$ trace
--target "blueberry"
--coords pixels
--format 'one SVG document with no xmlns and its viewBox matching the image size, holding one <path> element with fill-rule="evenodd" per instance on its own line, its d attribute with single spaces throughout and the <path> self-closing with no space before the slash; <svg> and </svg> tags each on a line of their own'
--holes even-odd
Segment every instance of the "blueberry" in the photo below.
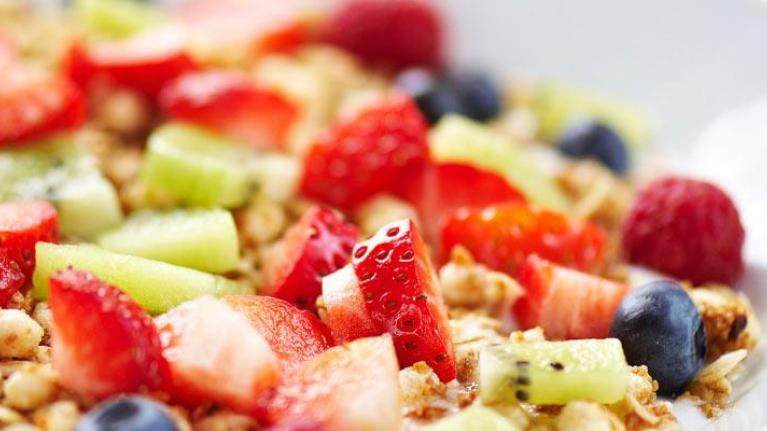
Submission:
<svg viewBox="0 0 767 431">
<path fill-rule="evenodd" d="M 625 173 L 629 166 L 629 155 L 623 140 L 620 135 L 609 127 L 601 123 L 592 121 L 580 121 L 569 126 L 560 138 L 558 144 L 560 151 L 566 155 L 576 158 L 594 158 L 617 173 Z"/>
<path fill-rule="evenodd" d="M 651 376 L 659 382 L 659 394 L 673 397 L 682 393 L 703 367 L 706 353 L 706 340 L 705 331 L 699 312 L 687 294 L 677 283 L 670 281 L 656 281 L 635 289 L 624 298 L 616 311 L 610 332 L 610 337 L 618 338 L 622 344 L 628 363 L 632 365 L 646 365 Z"/>
<path fill-rule="evenodd" d="M 78 423 L 76 431 L 178 431 L 175 423 L 163 407 L 159 404 L 146 398 L 138 396 L 126 396 L 107 401 L 97 406 L 91 411 Z"/>
<path fill-rule="evenodd" d="M 501 110 L 501 97 L 497 85 L 490 77 L 485 74 L 477 72 L 458 72 L 447 77 L 446 81 L 449 87 L 457 94 L 462 106 L 461 113 L 470 118 L 480 121 L 487 121 L 497 116 Z"/>
<path fill-rule="evenodd" d="M 430 124 L 434 124 L 443 116 L 449 113 L 462 113 L 462 108 L 461 101 L 456 93 L 442 80 L 429 71 L 424 69 L 417 68 L 406 70 L 397 77 L 395 85 L 411 95 L 424 116 Z"/>
</svg>

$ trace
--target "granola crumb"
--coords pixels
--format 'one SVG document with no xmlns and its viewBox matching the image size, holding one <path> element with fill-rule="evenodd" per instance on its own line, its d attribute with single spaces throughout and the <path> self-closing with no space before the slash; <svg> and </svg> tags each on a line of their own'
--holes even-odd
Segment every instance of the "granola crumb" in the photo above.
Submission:
<svg viewBox="0 0 767 431">
<path fill-rule="evenodd" d="M 261 429 L 255 420 L 247 416 L 225 411 L 221 411 L 209 416 L 194 423 L 192 427 L 193 431 L 258 431 Z"/>
<path fill-rule="evenodd" d="M 80 413 L 77 404 L 72 401 L 64 400 L 66 401 L 58 401 L 36 411 L 33 416 L 34 423 L 47 431 L 71 431 L 75 428 L 80 418 Z"/>
<path fill-rule="evenodd" d="M 732 390 L 732 385 L 729 377 L 738 370 L 747 355 L 747 350 L 743 349 L 724 354 L 715 361 L 706 366 L 691 384 L 687 392 L 681 397 L 693 401 L 707 417 L 718 417 L 729 404 Z"/>
<path fill-rule="evenodd" d="M 34 410 L 41 407 L 50 401 L 55 395 L 57 388 L 54 372 L 50 366 L 27 363 L 18 370 L 12 373 L 6 380 L 4 384 L 4 404 L 12 408 L 24 411 Z"/>
<path fill-rule="evenodd" d="M 557 416 L 557 429 L 560 431 L 625 431 L 625 427 L 622 421 L 618 417 L 603 406 L 596 403 L 583 401 L 575 401 L 567 404 Z"/>
<path fill-rule="evenodd" d="M 40 343 L 43 337 L 44 331 L 42 327 L 24 311 L 13 309 L 0 310 L 0 359 L 19 358 L 31 358 L 35 356 L 36 348 Z"/>
</svg>

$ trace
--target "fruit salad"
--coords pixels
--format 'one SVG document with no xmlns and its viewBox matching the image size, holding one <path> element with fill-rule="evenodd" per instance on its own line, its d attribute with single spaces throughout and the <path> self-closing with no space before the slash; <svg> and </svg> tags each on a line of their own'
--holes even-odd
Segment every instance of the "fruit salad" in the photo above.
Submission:
<svg viewBox="0 0 767 431">
<path fill-rule="evenodd" d="M 713 419 L 731 405 L 732 380 L 760 340 L 759 323 L 749 300 L 734 287 L 744 271 L 743 246 L 746 236 L 736 205 L 718 185 L 644 166 L 652 130 L 642 111 L 592 92 L 559 83 L 499 80 L 480 68 L 458 68 L 451 59 L 444 11 L 428 0 L 345 0 L 317 6 L 298 0 L 201 0 L 164 4 L 127 0 L 73 0 L 66 8 L 45 9 L 14 0 L 0 5 L 0 425 L 6 431 L 371 431 L 512 431 L 679 430 L 671 401 L 684 397 Z"/>
</svg>

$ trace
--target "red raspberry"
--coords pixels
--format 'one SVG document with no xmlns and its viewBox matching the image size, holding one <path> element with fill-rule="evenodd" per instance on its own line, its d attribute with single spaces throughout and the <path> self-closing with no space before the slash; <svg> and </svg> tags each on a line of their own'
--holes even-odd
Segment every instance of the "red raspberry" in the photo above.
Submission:
<svg viewBox="0 0 767 431">
<path fill-rule="evenodd" d="M 710 183 L 682 178 L 669 177 L 654 181 L 639 193 L 623 225 L 623 249 L 627 257 L 631 261 L 697 284 L 708 282 L 732 283 L 743 271 L 742 251 L 745 234 L 735 205 L 725 192 Z"/>
</svg>

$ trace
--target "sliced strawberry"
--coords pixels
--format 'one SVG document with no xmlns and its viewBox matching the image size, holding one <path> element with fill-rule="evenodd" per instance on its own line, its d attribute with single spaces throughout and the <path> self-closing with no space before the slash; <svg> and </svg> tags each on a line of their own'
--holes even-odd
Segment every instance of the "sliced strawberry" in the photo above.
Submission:
<svg viewBox="0 0 767 431">
<path fill-rule="evenodd" d="M 313 357 L 326 350 L 333 345 L 332 339 L 329 328 L 323 323 L 311 312 L 304 310 L 300 310 L 288 302 L 274 297 L 250 295 L 232 295 L 224 298 L 225 302 L 235 310 L 245 315 L 269 344 L 272 350 L 284 365 L 290 367 Z"/>
<path fill-rule="evenodd" d="M 199 124 L 225 134 L 234 139 L 240 140 L 258 149 L 277 150 L 284 148 L 287 133 L 297 117 L 298 109 L 296 105 L 274 90 L 256 85 L 242 73 L 221 71 L 206 71 L 186 74 L 168 84 L 159 95 L 159 103 L 166 115 L 172 118 Z"/>
<path fill-rule="evenodd" d="M 440 228 L 445 218 L 461 207 L 479 208 L 494 204 L 509 202 L 526 202 L 524 195 L 513 187 L 503 178 L 492 172 L 475 168 L 474 166 L 457 163 L 441 163 L 428 166 L 412 179 L 411 185 L 404 190 L 404 197 L 414 205 L 418 212 L 428 239 L 437 240 Z"/>
<path fill-rule="evenodd" d="M 197 406 L 211 401 L 238 411 L 249 412 L 258 405 L 258 399 L 263 392 L 276 383 L 279 377 L 279 364 L 267 341 L 253 326 L 245 316 L 229 307 L 225 302 L 211 297 L 201 297 L 171 310 L 155 319 L 159 329 L 165 356 L 168 361 L 173 379 L 173 386 L 170 392 L 173 399 L 190 406 Z"/>
<path fill-rule="evenodd" d="M 100 81 L 132 89 L 148 97 L 153 100 L 165 84 L 183 74 L 197 69 L 197 65 L 184 50 L 186 41 L 183 33 L 175 27 L 167 27 L 141 33 L 131 39 L 124 41 L 101 42 L 87 46 L 80 44 L 73 45 L 65 62 L 65 67 L 69 76 L 82 87 L 86 88 L 93 82 Z"/>
<path fill-rule="evenodd" d="M 353 256 L 353 265 L 367 309 L 379 333 L 388 333 L 392 335 L 400 366 L 405 367 L 419 361 L 425 361 L 445 383 L 456 377 L 456 367 L 445 305 L 424 243 L 413 222 L 407 219 L 386 224 L 373 237 L 356 245 Z"/>
<path fill-rule="evenodd" d="M 297 372 L 287 378 L 285 383 L 270 397 L 266 399 L 260 414 L 267 423 L 285 424 L 287 430 L 398 430 L 402 428 L 401 403 L 398 381 L 398 367 L 391 337 L 385 336 L 362 339 L 330 349 L 304 364 Z M 286 425 L 293 424 L 293 428 Z"/>
<path fill-rule="evenodd" d="M 362 110 L 352 117 L 340 121 L 318 137 L 305 159 L 305 168 L 301 189 L 307 196 L 343 209 L 351 209 L 373 195 L 382 192 L 397 193 L 410 184 L 408 179 L 424 166 L 429 156 L 427 140 L 427 125 L 421 114 L 408 96 L 400 94 L 394 94 Z"/>
<path fill-rule="evenodd" d="M 555 212 L 519 204 L 505 204 L 479 209 L 461 209 L 448 218 L 442 228 L 440 249 L 443 260 L 447 260 L 451 249 L 456 245 L 464 245 L 472 254 L 476 260 L 494 269 L 512 274 L 528 255 L 536 254 L 553 262 L 586 271 L 590 271 L 602 265 L 605 258 L 606 236 L 600 228 L 588 222 L 579 222 Z"/>
<path fill-rule="evenodd" d="M 516 301 L 513 307 L 513 313 L 519 325 L 524 329 L 541 326 L 548 338 L 557 339 L 606 338 L 608 335 L 615 311 L 629 289 L 627 285 L 611 281 L 553 264 L 536 256 L 529 256 L 517 270 L 516 278 L 525 291 L 525 295 Z"/>
<path fill-rule="evenodd" d="M 18 265 L 18 269 L 25 278 L 30 276 L 35 266 L 35 245 L 38 241 L 47 242 L 58 242 L 59 233 L 56 209 L 46 201 L 11 201 L 0 204 L 0 258 L 4 258 L 8 262 L 14 262 Z"/>
<path fill-rule="evenodd" d="M 20 291 L 23 286 L 24 286 L 26 278 L 16 261 L 12 261 L 2 254 L 0 252 L 0 308 L 6 306 L 16 292 Z"/>
<path fill-rule="evenodd" d="M 303 309 L 314 309 L 317 296 L 321 293 L 321 278 L 335 271 L 349 262 L 351 252 L 359 233 L 356 227 L 344 221 L 330 210 L 315 205 L 302 216 L 300 220 L 286 232 L 284 239 L 277 247 L 273 255 L 274 259 L 266 268 L 266 286 L 262 293 L 284 299 Z"/>
<path fill-rule="evenodd" d="M 126 392 L 165 389 L 169 381 L 168 364 L 163 356 L 158 333 L 149 315 L 119 289 L 103 282 L 87 272 L 69 269 L 53 274 L 50 279 L 50 296 L 49 300 L 53 321 L 52 350 L 54 367 L 58 373 L 61 385 L 84 396 L 102 398 Z"/>
<path fill-rule="evenodd" d="M 336 342 L 340 344 L 360 338 L 378 335 L 378 331 L 367 310 L 354 270 L 350 264 L 322 279 L 322 293 L 325 310 L 324 320 L 330 329 Z"/>
</svg>

